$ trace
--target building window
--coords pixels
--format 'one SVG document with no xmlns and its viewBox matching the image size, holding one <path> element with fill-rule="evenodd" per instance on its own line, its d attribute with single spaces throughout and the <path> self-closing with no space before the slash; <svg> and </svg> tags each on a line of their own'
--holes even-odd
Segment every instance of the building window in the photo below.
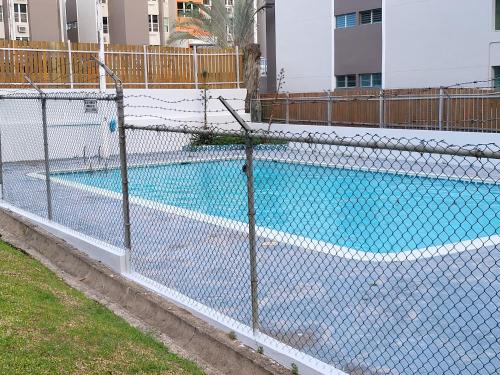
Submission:
<svg viewBox="0 0 500 375">
<path fill-rule="evenodd" d="M 495 30 L 500 30 L 500 0 L 496 0 L 495 7 Z"/>
<path fill-rule="evenodd" d="M 340 76 L 336 76 L 337 86 L 337 88 L 349 88 L 356 87 L 356 76 L 354 75 L 338 75 Z"/>
<path fill-rule="evenodd" d="M 500 66 L 494 66 L 493 69 L 493 76 L 494 74 L 493 84 L 495 91 L 500 91 Z"/>
<path fill-rule="evenodd" d="M 3 5 L 0 5 L 0 22 L 4 22 L 3 7 Z"/>
<path fill-rule="evenodd" d="M 381 23 L 382 21 L 382 9 L 378 8 L 380 9 L 374 9 L 360 12 L 360 24 L 370 24 Z"/>
<path fill-rule="evenodd" d="M 336 16 L 336 28 L 347 28 L 356 26 L 356 13 L 348 13 L 350 14 L 345 14 Z"/>
<path fill-rule="evenodd" d="M 194 11 L 194 5 L 193 3 L 185 2 L 178 2 L 177 5 L 178 16 L 188 17 L 192 16 L 191 15 Z"/>
<path fill-rule="evenodd" d="M 21 41 L 29 41 L 29 37 L 18 37 L 20 36 L 16 37 L 16 40 Z"/>
<path fill-rule="evenodd" d="M 109 33 L 108 17 L 103 17 L 103 33 Z"/>
<path fill-rule="evenodd" d="M 169 17 L 165 17 L 164 16 L 163 21 L 164 32 L 168 33 L 169 31 Z"/>
<path fill-rule="evenodd" d="M 26 23 L 28 22 L 27 5 L 27 4 L 14 3 L 14 8 L 15 22 L 21 22 Z"/>
<path fill-rule="evenodd" d="M 70 30 L 77 29 L 78 27 L 78 22 L 76 21 L 71 22 L 67 23 L 66 28 L 66 30 Z"/>
<path fill-rule="evenodd" d="M 382 74 L 380 73 L 374 73 L 372 74 L 361 74 L 360 77 L 360 86 L 363 87 L 381 87 L 382 83 Z"/>
<path fill-rule="evenodd" d="M 158 32 L 159 30 L 159 26 L 158 15 L 148 15 L 149 29 L 150 32 Z"/>
</svg>

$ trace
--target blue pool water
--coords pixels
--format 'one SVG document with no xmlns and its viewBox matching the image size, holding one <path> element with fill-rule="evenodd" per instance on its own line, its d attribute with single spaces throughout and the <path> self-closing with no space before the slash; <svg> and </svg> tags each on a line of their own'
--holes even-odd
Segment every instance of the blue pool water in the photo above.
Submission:
<svg viewBox="0 0 500 375">
<path fill-rule="evenodd" d="M 257 160 L 255 164 L 256 225 L 371 253 L 393 253 L 468 240 L 500 233 L 500 185 L 376 172 L 371 172 L 270 161 Z M 219 217 L 245 222 L 247 217 L 246 177 L 242 171 L 243 160 L 188 163 L 129 168 L 130 193 L 134 196 Z M 116 192 L 122 191 L 119 170 L 106 171 L 58 174 L 58 178 Z"/>
</svg>

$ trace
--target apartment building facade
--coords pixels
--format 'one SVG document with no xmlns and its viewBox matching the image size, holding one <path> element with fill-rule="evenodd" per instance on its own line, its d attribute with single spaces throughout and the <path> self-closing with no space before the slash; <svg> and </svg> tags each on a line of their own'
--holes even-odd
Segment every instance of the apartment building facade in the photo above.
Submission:
<svg viewBox="0 0 500 375">
<path fill-rule="evenodd" d="M 99 41 L 97 31 L 100 23 L 102 23 L 103 32 L 105 43 L 122 44 L 163 45 L 167 42 L 172 24 L 172 14 L 175 18 L 176 0 L 103 0 L 99 2 L 94 0 L 66 0 L 68 28 L 68 37 L 70 41 L 91 43 Z"/>
<path fill-rule="evenodd" d="M 0 0 L 0 39 L 64 41 L 68 40 L 73 42 L 92 43 L 98 43 L 98 31 L 102 26 L 104 42 L 116 44 L 162 45 L 168 44 L 170 33 L 175 29 L 181 31 L 192 31 L 183 26 L 183 21 L 189 19 L 195 11 L 196 6 L 206 5 L 211 6 L 212 0 L 53 0 Z M 234 0 L 224 0 L 228 13 L 234 12 Z M 199 44 L 201 41 L 191 40 L 180 44 L 186 46 L 191 43 Z"/>
<path fill-rule="evenodd" d="M 432 87 L 446 86 L 462 82 L 486 81 L 497 79 L 500 88 L 500 0 L 333 0 L 315 0 L 314 4 L 306 0 L 275 0 L 276 70 L 284 69 L 286 76 L 285 90 L 298 92 L 371 87 L 379 88 Z"/>
<path fill-rule="evenodd" d="M 66 12 L 64 0 L 0 0 L 0 39 L 26 40 L 41 41 L 45 40 L 58 41 L 66 41 Z"/>
<path fill-rule="evenodd" d="M 66 0 L 68 27 L 68 39 L 75 42 L 97 42 L 97 26 L 100 21 L 103 25 L 105 43 L 122 44 L 159 45 L 167 45 L 171 30 L 175 29 L 181 31 L 185 30 L 182 25 L 184 19 L 191 17 L 197 5 L 211 5 L 211 0 L 193 0 L 189 1 L 169 0 L 102 0 L 99 6 L 95 0 Z M 234 4 L 234 0 L 224 0 L 228 11 L 232 11 Z M 192 43 L 198 43 L 194 39 Z"/>
</svg>

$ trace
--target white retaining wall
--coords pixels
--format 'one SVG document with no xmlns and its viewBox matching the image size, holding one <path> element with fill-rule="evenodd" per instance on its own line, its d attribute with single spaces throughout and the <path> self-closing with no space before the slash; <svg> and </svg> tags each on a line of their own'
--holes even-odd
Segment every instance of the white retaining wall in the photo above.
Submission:
<svg viewBox="0 0 500 375">
<path fill-rule="evenodd" d="M 86 114 L 83 101 L 48 101 L 47 107 L 49 147 L 50 157 L 54 159 L 89 156 L 96 156 L 100 150 L 109 147 L 111 156 L 118 153 L 118 144 L 117 132 L 109 133 L 109 122 L 116 118 L 115 102 L 98 101 L 98 114 Z M 174 90 L 162 89 L 155 90 L 135 89 L 125 89 L 125 106 L 126 123 L 142 126 L 163 124 L 173 126 L 200 126 L 204 118 L 201 90 L 178 89 Z M 2 99 L 0 103 L 0 127 L 2 138 L 2 156 L 4 162 L 43 159 L 43 143 L 41 105 L 40 100 L 24 100 Z M 242 114 L 246 92 L 242 89 L 214 89 L 207 92 L 212 99 L 207 102 L 208 121 L 218 127 L 217 123 L 223 123 L 234 120 L 227 111 L 221 112 L 212 112 L 224 110 L 222 103 L 216 99 L 220 96 L 230 99 L 229 103 Z M 150 133 L 130 132 L 128 139 L 128 152 L 133 153 L 145 152 L 145 145 L 148 151 L 164 151 L 171 147 L 163 135 L 159 137 Z M 0 95 L 6 95 L 13 92 L 12 90 L 0 90 Z M 15 90 L 17 94 L 29 93 L 33 95 L 33 90 L 19 91 Z M 45 90 L 48 94 L 62 92 L 59 90 Z"/>
</svg>

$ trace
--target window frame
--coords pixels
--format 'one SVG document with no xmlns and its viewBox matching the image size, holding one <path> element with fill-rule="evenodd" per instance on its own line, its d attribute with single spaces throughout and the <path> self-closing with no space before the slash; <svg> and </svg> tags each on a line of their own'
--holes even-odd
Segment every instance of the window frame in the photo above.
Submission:
<svg viewBox="0 0 500 375">
<path fill-rule="evenodd" d="M 359 12 L 359 24 L 362 25 L 366 25 L 382 23 L 383 21 L 383 17 L 382 8 L 376 8 L 372 9 L 366 10 Z M 379 20 L 375 20 L 375 12 L 377 12 L 380 11 L 380 18 Z M 369 15 L 369 22 L 363 22 L 363 19 L 364 15 Z"/>
<path fill-rule="evenodd" d="M 108 34 L 109 34 L 109 18 L 108 16 L 104 16 L 102 17 L 103 33 Z"/>
<path fill-rule="evenodd" d="M 500 91 L 500 66 L 492 66 L 493 73 L 492 86 L 495 91 Z"/>
<path fill-rule="evenodd" d="M 336 78 L 336 88 L 343 89 L 357 88 L 357 82 L 356 75 L 354 74 L 347 74 L 345 75 L 337 75 Z M 342 86 L 338 84 L 342 81 L 343 80 Z"/>
<path fill-rule="evenodd" d="M 149 32 L 155 32 L 153 33 L 159 32 L 159 16 L 156 14 L 148 14 L 148 18 Z M 156 23 L 154 20 L 155 16 L 156 18 Z"/>
<path fill-rule="evenodd" d="M 496 31 L 500 31 L 500 0 L 495 0 L 495 2 L 493 4 L 494 9 L 493 14 L 493 21 L 494 25 L 493 29 Z"/>
<path fill-rule="evenodd" d="M 349 28 L 356 27 L 357 23 L 356 14 L 356 12 L 349 12 L 351 13 L 340 14 L 335 16 L 335 28 L 338 29 L 345 29 Z M 348 22 L 349 18 L 347 17 L 351 16 L 355 18 L 352 20 L 352 24 Z M 338 22 L 343 19 L 343 23 Z"/>
<path fill-rule="evenodd" d="M 382 86 L 382 73 L 361 73 L 363 74 L 359 74 L 359 84 L 361 88 L 381 88 Z M 369 85 L 364 84 L 363 82 L 367 77 L 369 80 Z"/>
<path fill-rule="evenodd" d="M 18 23 L 28 23 L 28 4 L 24 3 L 14 3 L 14 21 Z M 25 11 L 21 11 L 21 7 L 25 7 Z"/>
</svg>

